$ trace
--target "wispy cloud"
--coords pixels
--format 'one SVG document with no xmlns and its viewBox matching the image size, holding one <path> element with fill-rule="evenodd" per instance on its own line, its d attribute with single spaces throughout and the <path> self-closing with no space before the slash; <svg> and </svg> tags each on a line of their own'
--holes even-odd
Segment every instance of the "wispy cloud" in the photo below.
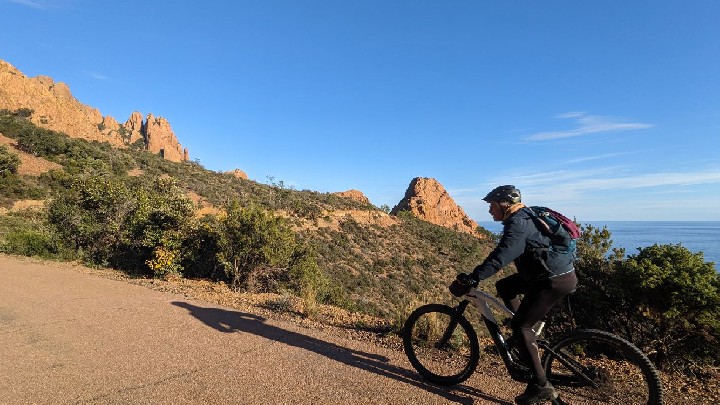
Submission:
<svg viewBox="0 0 720 405">
<path fill-rule="evenodd" d="M 589 179 L 579 182 L 575 187 L 590 190 L 629 189 L 664 186 L 684 186 L 715 183 L 720 183 L 720 171 L 708 171 L 706 172 L 685 172 L 687 173 L 669 172 L 651 173 L 640 175 L 616 178 L 594 179 Z"/>
<path fill-rule="evenodd" d="M 667 218 L 670 212 L 674 220 L 691 220 L 699 217 L 720 220 L 715 208 L 720 200 L 720 168 L 712 166 L 693 171 L 667 171 L 636 174 L 623 165 L 585 170 L 564 170 L 535 173 L 521 173 L 505 176 L 500 180 L 494 179 L 480 187 L 478 191 L 486 191 L 499 184 L 514 184 L 522 190 L 523 200 L 532 205 L 546 205 L 587 220 L 603 219 L 608 220 L 656 220 Z M 487 207 L 477 196 L 461 195 L 458 199 L 465 210 L 480 220 L 488 220 Z"/>
<path fill-rule="evenodd" d="M 88 71 L 84 72 L 89 76 L 94 79 L 101 80 L 108 80 L 108 77 L 104 75 L 94 72 Z"/>
<path fill-rule="evenodd" d="M 625 155 L 632 154 L 635 152 L 618 152 L 616 153 L 611 153 L 599 155 L 583 157 L 579 158 L 571 159 L 564 162 L 566 164 L 572 164 L 584 162 L 588 161 L 605 159 Z"/>
<path fill-rule="evenodd" d="M 6 1 L 38 10 L 56 10 L 71 7 L 76 0 L 4 0 Z"/>
<path fill-rule="evenodd" d="M 37 9 L 41 10 L 48 9 L 47 5 L 41 2 L 30 0 L 9 0 L 10 2 Z"/>
<path fill-rule="evenodd" d="M 626 176 L 610 174 L 618 172 L 619 167 L 607 167 L 609 168 L 574 171 L 560 171 L 528 174 L 513 177 L 507 180 L 513 181 L 519 186 L 531 189 L 541 189 L 552 185 L 556 188 L 562 188 L 568 191 L 595 190 L 623 190 L 639 188 L 666 186 L 684 186 L 715 183 L 720 183 L 720 170 L 716 169 L 691 172 L 664 172 L 650 173 Z"/>
<path fill-rule="evenodd" d="M 526 141 L 542 141 L 567 138 L 575 137 L 598 133 L 613 132 L 644 129 L 652 127 L 652 124 L 638 123 L 626 123 L 612 117 L 589 115 L 583 112 L 569 112 L 557 116 L 557 118 L 566 119 L 574 119 L 576 122 L 576 128 L 562 131 L 549 131 L 536 133 L 525 138 Z"/>
</svg>

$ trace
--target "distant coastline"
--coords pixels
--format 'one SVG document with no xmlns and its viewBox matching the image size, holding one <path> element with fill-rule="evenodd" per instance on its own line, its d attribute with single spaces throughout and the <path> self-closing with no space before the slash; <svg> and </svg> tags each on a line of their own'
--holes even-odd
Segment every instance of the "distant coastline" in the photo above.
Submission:
<svg viewBox="0 0 720 405">
<path fill-rule="evenodd" d="M 623 248 L 628 255 L 637 253 L 637 248 L 652 246 L 654 244 L 680 244 L 693 252 L 702 252 L 706 262 L 714 262 L 716 270 L 720 271 L 720 221 L 591 221 L 585 222 L 581 221 L 581 224 L 590 224 L 595 227 L 601 228 L 606 226 L 611 233 L 614 247 Z M 502 232 L 502 225 L 498 222 L 482 221 L 477 223 L 482 227 L 494 233 Z"/>
</svg>

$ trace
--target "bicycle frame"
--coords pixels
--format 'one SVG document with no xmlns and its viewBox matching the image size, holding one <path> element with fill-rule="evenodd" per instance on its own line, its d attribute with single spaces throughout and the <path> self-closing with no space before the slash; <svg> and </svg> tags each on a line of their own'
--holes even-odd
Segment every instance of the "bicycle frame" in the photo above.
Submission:
<svg viewBox="0 0 720 405">
<path fill-rule="evenodd" d="M 514 316 L 514 312 L 505 306 L 500 300 L 484 291 L 472 287 L 463 298 L 463 300 L 456 308 L 456 314 L 462 315 L 468 304 L 473 304 L 480 312 L 481 317 L 510 375 L 515 381 L 526 382 L 530 376 L 527 368 L 518 364 L 512 357 L 510 353 L 510 349 L 502 334 L 497 320 L 492 310 L 494 308 L 510 317 Z M 449 326 L 446 332 L 448 339 L 450 333 L 457 326 L 454 320 Z"/>
<path fill-rule="evenodd" d="M 457 306 L 456 310 L 458 314 L 462 315 L 469 303 L 473 304 L 480 312 L 480 316 L 494 342 L 498 352 L 510 375 L 513 380 L 521 382 L 527 382 L 531 376 L 530 370 L 524 365 L 522 365 L 515 361 L 510 354 L 510 348 L 500 330 L 500 326 L 492 310 L 493 308 L 511 317 L 516 314 L 507 307 L 497 298 L 482 290 L 472 287 L 465 295 L 462 302 Z M 457 324 L 454 320 L 449 326 L 447 333 L 454 329 Z M 546 343 L 538 340 L 538 346 L 548 349 Z"/>
<path fill-rule="evenodd" d="M 463 298 L 463 301 L 457 306 L 457 313 L 462 314 L 469 303 L 471 303 L 480 310 L 481 317 L 492 338 L 499 353 L 512 379 L 521 382 L 527 382 L 531 375 L 526 367 L 520 365 L 514 360 L 510 354 L 510 349 L 502 334 L 497 320 L 492 310 L 494 308 L 511 317 L 514 316 L 514 312 L 505 306 L 500 300 L 484 291 L 472 287 Z M 538 340 L 537 345 L 548 353 L 552 354 L 567 367 L 591 386 L 597 387 L 596 383 L 586 376 L 582 370 L 580 365 L 573 364 L 563 356 L 551 350 L 546 341 Z M 452 329 L 454 329 L 456 322 L 451 322 Z M 557 403 L 563 403 L 560 399 Z"/>
<path fill-rule="evenodd" d="M 468 292 L 464 297 L 465 300 L 469 301 L 475 305 L 481 313 L 483 317 L 497 325 L 497 321 L 490 307 L 494 307 L 504 313 L 511 317 L 515 314 L 500 302 L 500 300 L 483 291 L 473 287 Z"/>
</svg>

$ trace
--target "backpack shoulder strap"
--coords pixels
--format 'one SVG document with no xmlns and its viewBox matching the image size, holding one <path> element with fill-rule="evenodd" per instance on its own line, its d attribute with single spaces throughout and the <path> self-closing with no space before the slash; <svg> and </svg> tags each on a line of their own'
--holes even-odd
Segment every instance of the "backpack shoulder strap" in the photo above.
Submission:
<svg viewBox="0 0 720 405">
<path fill-rule="evenodd" d="M 552 231 L 547 223 L 541 218 L 543 211 L 543 207 L 530 206 L 526 206 L 527 211 L 526 211 L 533 221 L 538 230 L 544 235 L 549 236 L 552 234 Z"/>
</svg>

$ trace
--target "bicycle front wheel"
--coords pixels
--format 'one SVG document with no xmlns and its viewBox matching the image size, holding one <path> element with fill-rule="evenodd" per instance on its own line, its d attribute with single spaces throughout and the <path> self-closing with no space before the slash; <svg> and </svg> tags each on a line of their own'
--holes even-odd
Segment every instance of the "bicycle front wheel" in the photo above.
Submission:
<svg viewBox="0 0 720 405">
<path fill-rule="evenodd" d="M 413 366 L 423 377 L 432 382 L 442 385 L 455 385 L 468 379 L 472 374 L 477 366 L 479 359 L 479 345 L 475 331 L 468 320 L 462 315 L 456 315 L 453 308 L 440 304 L 429 304 L 418 308 L 408 317 L 403 329 L 403 340 L 405 353 Z"/>
<path fill-rule="evenodd" d="M 613 334 L 598 330 L 576 330 L 571 332 L 552 346 L 544 355 L 544 366 L 548 380 L 552 383 L 565 399 L 575 399 L 570 402 L 583 402 L 617 404 L 662 404 L 662 387 L 657 371 L 648 358 L 633 344 Z"/>
</svg>

